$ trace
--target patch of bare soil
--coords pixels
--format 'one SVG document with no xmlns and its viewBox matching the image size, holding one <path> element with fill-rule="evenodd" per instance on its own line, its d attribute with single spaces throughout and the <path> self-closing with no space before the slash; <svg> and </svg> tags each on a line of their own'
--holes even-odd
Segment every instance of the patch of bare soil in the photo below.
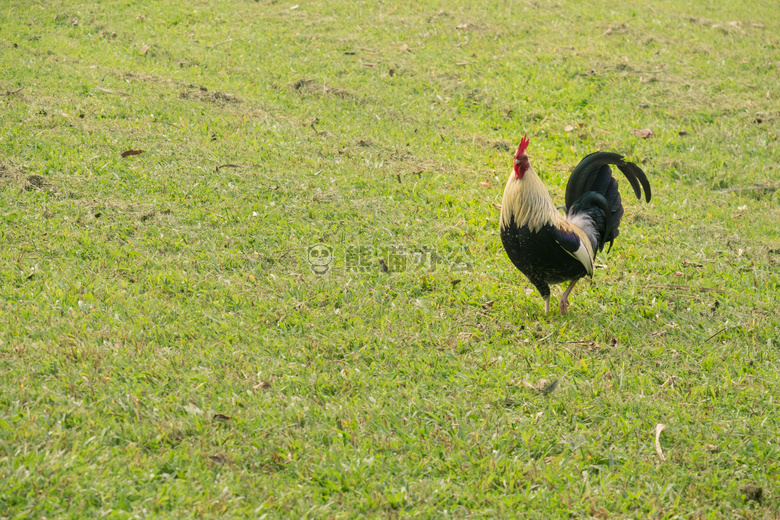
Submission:
<svg viewBox="0 0 780 520">
<path fill-rule="evenodd" d="M 188 85 L 189 90 L 181 91 L 179 97 L 182 99 L 193 99 L 222 105 L 242 102 L 235 95 L 219 91 L 210 91 L 205 87 L 199 87 L 195 85 Z"/>
</svg>

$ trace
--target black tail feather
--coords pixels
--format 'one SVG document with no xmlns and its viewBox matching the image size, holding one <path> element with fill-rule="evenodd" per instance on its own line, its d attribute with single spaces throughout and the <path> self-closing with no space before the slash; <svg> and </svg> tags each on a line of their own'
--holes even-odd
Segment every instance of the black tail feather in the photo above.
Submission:
<svg viewBox="0 0 780 520">
<path fill-rule="evenodd" d="M 576 200 L 589 191 L 599 191 L 594 188 L 600 178 L 604 183 L 604 166 L 616 165 L 630 182 L 637 199 L 641 199 L 642 190 L 644 190 L 646 201 L 649 202 L 651 198 L 651 189 L 646 175 L 636 164 L 624 161 L 624 157 L 616 153 L 604 152 L 594 152 L 583 158 L 573 171 L 566 188 L 565 200 L 567 208 L 572 206 Z M 607 172 L 611 173 L 607 167 Z"/>
<path fill-rule="evenodd" d="M 624 161 L 623 156 L 608 152 L 595 152 L 583 158 L 573 171 L 566 188 L 565 199 L 568 214 L 584 212 L 592 219 L 598 233 L 597 244 L 599 252 L 608 241 L 611 249 L 614 240 L 619 234 L 619 224 L 624 212 L 617 182 L 612 175 L 609 165 L 616 165 L 629 181 L 636 196 L 640 200 L 643 190 L 648 203 L 651 198 L 651 189 L 645 173 L 634 163 Z"/>
<path fill-rule="evenodd" d="M 651 199 L 651 190 L 649 182 L 644 172 L 636 164 L 629 162 L 615 163 L 632 185 L 636 197 L 641 200 L 641 192 L 639 188 L 640 183 L 644 191 L 646 200 L 649 203 Z"/>
</svg>

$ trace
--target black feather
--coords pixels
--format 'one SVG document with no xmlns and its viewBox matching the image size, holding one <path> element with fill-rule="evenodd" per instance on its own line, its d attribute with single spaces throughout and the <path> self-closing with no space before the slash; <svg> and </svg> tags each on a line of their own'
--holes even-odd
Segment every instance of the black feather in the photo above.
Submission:
<svg viewBox="0 0 780 520">
<path fill-rule="evenodd" d="M 565 199 L 568 216 L 583 212 L 593 221 L 597 236 L 591 238 L 594 248 L 594 252 L 603 250 L 604 245 L 608 243 L 610 250 L 615 239 L 619 234 L 619 225 L 624 212 L 617 182 L 612 175 L 609 165 L 616 165 L 628 180 L 636 197 L 640 200 L 643 190 L 648 203 L 651 197 L 650 185 L 644 172 L 634 163 L 626 162 L 620 154 L 606 152 L 595 152 L 583 158 L 573 171 L 566 188 Z"/>
<path fill-rule="evenodd" d="M 624 161 L 624 157 L 616 153 L 606 152 L 594 152 L 582 159 L 574 169 L 566 187 L 565 202 L 567 208 L 571 207 L 575 201 L 587 192 L 593 190 L 594 186 L 603 173 L 602 166 L 616 165 L 630 182 L 637 198 L 641 200 L 642 189 L 644 190 L 646 201 L 649 202 L 651 198 L 651 189 L 646 175 L 636 164 Z"/>
<path fill-rule="evenodd" d="M 599 231 L 600 237 L 589 237 L 594 251 L 603 249 L 604 244 L 609 238 L 608 234 L 601 230 L 609 231 L 613 229 L 612 218 L 612 209 L 607 199 L 601 194 L 594 191 L 589 191 L 571 207 L 569 214 L 586 213 L 593 220 L 595 228 Z"/>
<path fill-rule="evenodd" d="M 644 190 L 646 202 L 650 202 L 651 198 L 651 190 L 649 182 L 644 172 L 636 164 L 629 162 L 624 162 L 622 163 L 616 163 L 618 167 L 630 181 L 636 195 L 637 199 L 641 199 L 641 193 L 637 184 L 637 180 Z"/>
</svg>

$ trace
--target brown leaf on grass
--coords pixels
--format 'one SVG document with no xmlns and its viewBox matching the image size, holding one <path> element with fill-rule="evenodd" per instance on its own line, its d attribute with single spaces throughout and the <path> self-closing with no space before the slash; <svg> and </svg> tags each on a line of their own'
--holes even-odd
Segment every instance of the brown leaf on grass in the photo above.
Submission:
<svg viewBox="0 0 780 520">
<path fill-rule="evenodd" d="M 213 415 L 213 421 L 220 422 L 224 422 L 228 421 L 232 418 L 231 417 L 223 414 L 218 413 Z"/>
<path fill-rule="evenodd" d="M 125 157 L 137 155 L 144 153 L 144 151 L 139 149 L 131 149 L 121 153 L 121 157 L 125 158 Z"/>
<path fill-rule="evenodd" d="M 269 390 L 272 388 L 272 384 L 268 381 L 264 381 L 252 387 L 255 389 Z"/>
<path fill-rule="evenodd" d="M 708 451 L 713 453 L 718 451 L 719 449 L 720 448 L 716 445 L 712 444 L 708 444 L 707 443 L 706 448 Z"/>
<path fill-rule="evenodd" d="M 457 66 L 466 66 L 470 64 L 472 62 L 465 61 L 461 61 L 456 63 Z"/>
<path fill-rule="evenodd" d="M 649 129 L 633 129 L 633 133 L 638 137 L 644 139 L 654 136 L 654 134 L 652 130 L 648 128 Z"/>
<path fill-rule="evenodd" d="M 456 27 L 457 30 L 466 30 L 469 28 L 469 24 L 467 23 L 462 23 L 457 26 Z"/>
<path fill-rule="evenodd" d="M 405 52 L 409 52 L 411 49 L 408 44 L 403 44 L 400 48 L 401 51 Z"/>
<path fill-rule="evenodd" d="M 148 44 L 144 44 L 139 50 L 139 52 L 143 55 L 144 55 L 149 51 L 150 47 Z"/>
<path fill-rule="evenodd" d="M 493 204 L 493 207 L 498 210 L 501 211 L 502 209 L 502 205 L 500 204 Z"/>
<path fill-rule="evenodd" d="M 565 132 L 570 132 L 575 129 L 575 126 L 571 125 L 567 125 L 564 129 Z"/>
<path fill-rule="evenodd" d="M 128 93 L 111 89 L 108 89 L 100 87 L 95 87 L 99 90 L 108 93 L 123 96 L 131 96 Z"/>
<path fill-rule="evenodd" d="M 484 182 L 480 182 L 480 186 L 484 187 L 488 187 L 492 186 L 492 183 L 488 181 L 482 181 Z"/>
</svg>

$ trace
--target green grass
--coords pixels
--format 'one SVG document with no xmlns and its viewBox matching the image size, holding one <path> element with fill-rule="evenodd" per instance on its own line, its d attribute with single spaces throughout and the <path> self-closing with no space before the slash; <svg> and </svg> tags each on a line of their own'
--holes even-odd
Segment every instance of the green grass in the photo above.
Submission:
<svg viewBox="0 0 780 520">
<path fill-rule="evenodd" d="M 778 518 L 780 514 L 780 311 L 780 176 L 778 172 L 780 14 L 771 2 L 683 3 L 412 2 L 408 3 L 232 1 L 156 2 L 9 2 L 0 5 L 0 458 L 0 518 L 349 518 L 362 517 L 485 518 Z M 642 164 L 654 189 L 650 205 L 623 194 L 626 213 L 614 250 L 597 258 L 602 268 L 574 290 L 570 314 L 544 316 L 542 300 L 506 258 L 497 233 L 498 209 L 514 146 L 528 131 L 531 162 L 559 204 L 568 173 L 582 156 L 596 150 L 617 151 Z M 391 249 L 435 251 L 441 261 L 430 270 L 392 265 Z M 307 247 L 330 246 L 335 258 L 326 277 L 309 270 Z M 350 269 L 356 247 L 366 253 L 364 270 Z M 655 450 L 656 424 L 668 425 L 660 436 L 663 462 Z M 472 267 L 464 272 L 447 267 L 458 256 Z M 649 140 L 633 135 L 641 127 L 654 130 Z M 379 255 L 395 269 L 385 274 Z M 557 378 L 553 393 L 540 390 Z M 121 158 L 131 148 L 143 154 Z"/>
</svg>

